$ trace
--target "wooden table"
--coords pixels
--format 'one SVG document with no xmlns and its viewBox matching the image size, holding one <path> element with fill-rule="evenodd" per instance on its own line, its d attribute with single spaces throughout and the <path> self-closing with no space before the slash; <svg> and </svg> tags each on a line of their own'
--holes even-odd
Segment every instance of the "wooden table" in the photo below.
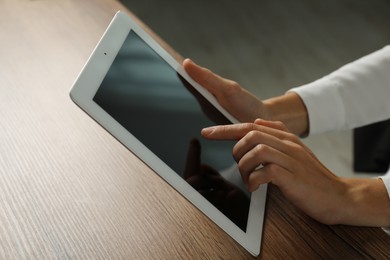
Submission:
<svg viewBox="0 0 390 260">
<path fill-rule="evenodd" d="M 0 4 L 0 248 L 0 259 L 248 259 L 253 258 L 226 234 L 184 199 L 167 184 L 72 103 L 68 96 L 69 89 L 109 22 L 117 10 L 125 8 L 114 0 L 34 0 L 2 0 Z M 390 256 L 390 238 L 380 229 L 322 225 L 307 217 L 288 203 L 276 188 L 271 186 L 269 190 L 261 254 L 260 258 L 270 259 L 303 258 L 343 258 L 354 259 L 371 256 L 378 259 Z"/>
</svg>

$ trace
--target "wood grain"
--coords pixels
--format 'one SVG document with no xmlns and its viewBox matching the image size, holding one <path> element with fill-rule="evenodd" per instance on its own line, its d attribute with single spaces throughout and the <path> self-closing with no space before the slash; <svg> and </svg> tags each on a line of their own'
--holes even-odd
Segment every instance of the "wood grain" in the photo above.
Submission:
<svg viewBox="0 0 390 260">
<path fill-rule="evenodd" d="M 0 226 L 0 259 L 252 259 L 250 255 L 139 160 L 73 104 L 68 97 L 69 89 L 115 12 L 125 8 L 114 0 L 72 0 L 52 1 L 2 0 L 0 4 Z M 389 238 L 379 229 L 373 229 L 323 226 L 306 217 L 285 201 L 282 195 L 274 187 L 270 189 L 261 258 L 313 258 L 343 256 L 371 256 L 378 258 L 388 255 Z"/>
<path fill-rule="evenodd" d="M 276 258 L 286 257 L 288 252 L 296 252 L 289 256 L 298 259 L 308 258 L 337 259 L 342 259 L 380 258 L 385 258 L 390 254 L 389 237 L 385 232 L 378 228 L 354 227 L 340 225 L 332 226 L 323 225 L 315 221 L 301 212 L 292 205 L 287 202 L 277 187 L 270 185 L 269 189 L 267 207 L 267 216 L 264 228 L 264 235 L 262 251 L 262 256 L 277 256 Z"/>
</svg>

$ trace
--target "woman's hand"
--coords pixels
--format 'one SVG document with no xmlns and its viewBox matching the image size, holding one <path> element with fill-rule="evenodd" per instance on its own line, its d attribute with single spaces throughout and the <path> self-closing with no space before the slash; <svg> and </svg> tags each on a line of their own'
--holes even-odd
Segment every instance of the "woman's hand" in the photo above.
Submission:
<svg viewBox="0 0 390 260">
<path fill-rule="evenodd" d="M 199 84 L 209 91 L 226 110 L 233 116 L 241 122 L 252 122 L 258 118 L 274 121 L 282 121 L 291 132 L 297 135 L 304 135 L 308 133 L 308 121 L 307 110 L 300 97 L 296 94 L 292 92 L 290 93 L 262 101 L 235 82 L 221 77 L 215 74 L 211 71 L 205 68 L 199 66 L 187 58 L 182 64 L 187 73 Z"/>
<path fill-rule="evenodd" d="M 187 73 L 199 84 L 208 90 L 211 94 L 215 96 L 218 102 L 233 116 L 241 122 L 252 122 L 257 118 L 261 118 L 265 119 L 268 118 L 266 108 L 263 103 L 255 96 L 243 88 L 236 82 L 223 78 L 215 74 L 211 71 L 205 68 L 199 66 L 187 58 L 183 63 L 183 66 Z"/>
<path fill-rule="evenodd" d="M 242 178 L 250 191 L 254 191 L 262 184 L 271 182 L 277 186 L 292 203 L 314 219 L 326 224 L 343 224 L 377 226 L 389 224 L 389 209 L 387 193 L 381 180 L 367 179 L 359 181 L 337 177 L 321 163 L 305 145 L 280 122 L 273 122 L 262 120 L 255 120 L 254 123 L 248 123 L 210 127 L 202 130 L 202 135 L 209 139 L 220 139 L 239 140 L 233 149 L 233 155 L 238 164 Z"/>
</svg>

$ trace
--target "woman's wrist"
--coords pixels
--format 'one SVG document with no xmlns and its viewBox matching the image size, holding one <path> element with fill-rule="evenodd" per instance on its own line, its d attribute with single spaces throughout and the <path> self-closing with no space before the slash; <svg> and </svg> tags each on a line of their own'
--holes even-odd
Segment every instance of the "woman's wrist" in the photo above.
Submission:
<svg viewBox="0 0 390 260">
<path fill-rule="evenodd" d="M 309 130 L 309 126 L 308 113 L 306 107 L 303 102 L 299 95 L 293 92 L 289 92 L 284 95 L 268 99 L 263 101 L 265 112 L 266 119 L 272 121 L 279 121 L 283 122 L 290 131 L 295 134 L 299 136 L 304 136 L 308 134 Z"/>
<path fill-rule="evenodd" d="M 342 178 L 342 180 L 345 185 L 345 200 L 341 200 L 340 207 L 340 211 L 339 224 L 344 224 L 360 226 L 390 227 L 390 200 L 386 189 L 382 180 L 378 179 Z"/>
</svg>

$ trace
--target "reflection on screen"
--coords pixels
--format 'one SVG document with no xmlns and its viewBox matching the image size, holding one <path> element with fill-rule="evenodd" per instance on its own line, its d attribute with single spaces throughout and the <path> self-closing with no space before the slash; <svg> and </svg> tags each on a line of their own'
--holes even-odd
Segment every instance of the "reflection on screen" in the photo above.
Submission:
<svg viewBox="0 0 390 260">
<path fill-rule="evenodd" d="M 234 143 L 229 141 L 210 141 L 201 137 L 200 132 L 203 127 L 219 124 L 230 124 L 229 120 L 211 105 L 184 79 L 180 76 L 132 30 L 125 41 L 95 96 L 94 101 L 100 106 L 185 180 L 203 196 L 244 231 L 246 230 L 249 207 L 250 195 L 241 188 L 242 184 L 236 165 L 231 154 Z"/>
</svg>

